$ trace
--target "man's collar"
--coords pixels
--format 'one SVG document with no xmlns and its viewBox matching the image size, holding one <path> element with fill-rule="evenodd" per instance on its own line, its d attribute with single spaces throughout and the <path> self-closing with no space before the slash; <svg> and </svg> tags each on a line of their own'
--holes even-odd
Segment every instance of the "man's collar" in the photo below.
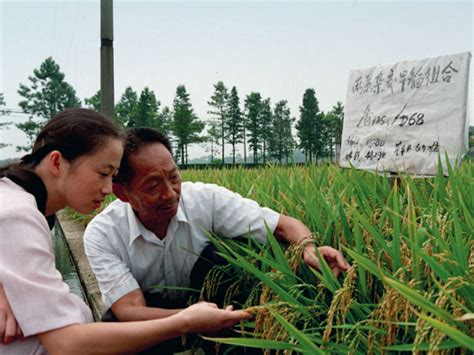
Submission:
<svg viewBox="0 0 474 355">
<path fill-rule="evenodd" d="M 136 215 L 133 210 L 130 204 L 126 203 L 128 224 L 130 228 L 129 241 L 129 247 L 131 247 L 133 243 L 137 238 L 141 236 L 146 237 L 144 236 L 153 234 L 152 240 L 157 239 L 155 235 L 143 225 L 143 224 Z M 184 213 L 181 207 L 181 201 L 180 203 L 176 214 L 170 221 L 170 226 L 175 218 L 179 222 L 189 223 L 187 218 Z"/>
<path fill-rule="evenodd" d="M 125 203 L 127 212 L 127 216 L 129 228 L 129 247 L 132 245 L 136 238 L 138 238 L 141 234 L 142 236 L 142 228 L 145 228 L 141 222 L 135 214 L 130 204 L 129 203 Z"/>
<path fill-rule="evenodd" d="M 188 220 L 181 207 L 181 201 L 178 206 L 178 210 L 177 211 L 176 216 L 175 216 L 178 222 L 184 222 L 189 224 Z"/>
</svg>

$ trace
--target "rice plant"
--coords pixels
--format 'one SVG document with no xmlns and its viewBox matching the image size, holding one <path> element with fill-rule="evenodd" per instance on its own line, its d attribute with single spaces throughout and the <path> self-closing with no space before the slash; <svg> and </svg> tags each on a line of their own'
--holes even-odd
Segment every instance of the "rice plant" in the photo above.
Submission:
<svg viewBox="0 0 474 355">
<path fill-rule="evenodd" d="M 342 170 L 335 166 L 273 167 L 251 170 L 200 170 L 183 172 L 184 179 L 217 183 L 283 213 L 291 215 L 304 221 L 314 233 L 314 242 L 318 245 L 330 245 L 341 249 L 352 264 L 350 271 L 337 280 L 324 262 L 321 272 L 310 269 L 300 263 L 302 248 L 281 246 L 269 233 L 267 246 L 241 244 L 214 236 L 212 240 L 233 269 L 236 282 L 233 288 L 228 287 L 227 303 L 232 303 L 232 290 L 238 288 L 239 283 L 253 286 L 247 301 L 239 305 L 256 314 L 254 322 L 243 325 L 241 338 L 212 339 L 218 342 L 236 345 L 273 349 L 282 353 L 369 353 L 373 354 L 397 352 L 466 353 L 474 351 L 474 245 L 472 212 L 474 208 L 473 164 L 466 163 L 459 169 L 450 168 L 449 178 L 440 175 L 430 179 L 419 179 L 403 176 L 392 185 L 389 178 L 353 169 Z M 207 287 L 215 288 L 222 276 L 216 271 L 208 278 Z M 251 279 L 243 282 L 242 274 Z"/>
</svg>

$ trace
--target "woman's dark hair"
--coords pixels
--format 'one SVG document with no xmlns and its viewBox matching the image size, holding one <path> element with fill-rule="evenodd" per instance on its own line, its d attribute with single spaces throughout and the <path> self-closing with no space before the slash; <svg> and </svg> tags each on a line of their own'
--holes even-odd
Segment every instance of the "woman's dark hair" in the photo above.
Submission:
<svg viewBox="0 0 474 355">
<path fill-rule="evenodd" d="M 112 120 L 97 112 L 87 109 L 75 108 L 63 111 L 58 114 L 50 121 L 46 124 L 40 132 L 33 146 L 31 154 L 24 156 L 21 160 L 21 164 L 31 167 L 36 166 L 50 152 L 54 150 L 60 151 L 63 157 L 67 160 L 71 162 L 77 158 L 85 155 L 92 154 L 102 147 L 108 138 L 120 138 L 120 131 L 115 125 Z"/>
<path fill-rule="evenodd" d="M 94 153 L 102 147 L 109 138 L 121 139 L 120 131 L 115 125 L 112 120 L 97 112 L 88 109 L 76 108 L 71 108 L 61 112 L 51 119 L 41 130 L 33 146 L 31 153 L 26 155 L 21 158 L 19 163 L 8 165 L 4 167 L 0 167 L 0 177 L 7 177 L 24 188 L 35 196 L 37 200 L 38 208 L 44 213 L 46 201 L 46 190 L 40 179 L 33 172 L 34 167 L 38 165 L 48 153 L 54 150 L 59 151 L 65 159 L 71 162 L 80 157 Z"/>
<path fill-rule="evenodd" d="M 157 143 L 163 144 L 172 156 L 172 148 L 168 137 L 155 129 L 149 128 L 134 128 L 126 130 L 123 134 L 124 150 L 118 174 L 115 178 L 114 181 L 121 184 L 130 182 L 133 177 L 133 169 L 130 163 L 130 156 L 138 151 L 143 147 L 150 144 Z"/>
</svg>

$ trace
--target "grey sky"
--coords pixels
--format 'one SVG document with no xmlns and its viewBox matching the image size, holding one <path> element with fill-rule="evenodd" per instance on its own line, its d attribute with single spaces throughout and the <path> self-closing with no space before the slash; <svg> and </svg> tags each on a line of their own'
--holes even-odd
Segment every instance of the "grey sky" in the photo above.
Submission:
<svg viewBox="0 0 474 355">
<path fill-rule="evenodd" d="M 171 106 L 176 87 L 181 83 L 186 86 L 197 114 L 205 120 L 208 109 L 207 102 L 213 91 L 213 84 L 222 79 L 228 87 L 237 86 L 241 101 L 252 91 L 258 91 L 274 103 L 282 99 L 288 100 L 292 115 L 298 117 L 303 91 L 309 87 L 314 88 L 322 110 L 328 111 L 338 100 L 344 103 L 349 69 L 401 61 L 471 51 L 473 46 L 473 5 L 471 1 L 461 2 L 385 2 L 340 1 L 324 2 L 228 2 L 163 2 L 159 1 L 137 2 L 114 1 L 115 95 L 117 101 L 127 85 L 140 92 L 146 86 L 153 90 L 163 106 Z M 78 2 L 57 0 L 45 2 L 1 1 L 0 12 L 0 92 L 4 93 L 8 108 L 17 109 L 20 98 L 16 92 L 20 83 L 28 83 L 27 77 L 50 55 L 56 60 L 81 99 L 92 96 L 99 89 L 100 2 Z M 23 145 L 24 135 L 15 128 L 0 131 L 0 141 Z M 13 148 L 0 149 L 0 158 L 18 155 Z M 191 158 L 206 154 L 203 150 L 195 147 Z M 11 115 L 10 120 L 18 120 L 23 116 Z M 471 69 L 471 88 L 474 77 Z M 471 105 L 471 123 L 474 118 Z"/>
</svg>

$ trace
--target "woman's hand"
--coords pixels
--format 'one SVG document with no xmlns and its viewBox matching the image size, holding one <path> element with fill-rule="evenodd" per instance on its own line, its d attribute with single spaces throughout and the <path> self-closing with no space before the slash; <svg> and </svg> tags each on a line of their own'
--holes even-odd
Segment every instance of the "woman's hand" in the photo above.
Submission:
<svg viewBox="0 0 474 355">
<path fill-rule="evenodd" d="M 24 338 L 20 327 L 18 324 L 7 299 L 2 284 L 0 284 L 0 343 L 8 344 L 15 340 L 19 340 Z"/>
<path fill-rule="evenodd" d="M 183 333 L 211 333 L 231 327 L 242 320 L 250 319 L 252 316 L 251 314 L 241 310 L 237 311 L 233 311 L 231 306 L 229 306 L 225 309 L 219 309 L 215 303 L 200 302 L 189 307 L 178 313 L 176 316 L 180 317 L 184 322 L 184 326 Z"/>
</svg>

